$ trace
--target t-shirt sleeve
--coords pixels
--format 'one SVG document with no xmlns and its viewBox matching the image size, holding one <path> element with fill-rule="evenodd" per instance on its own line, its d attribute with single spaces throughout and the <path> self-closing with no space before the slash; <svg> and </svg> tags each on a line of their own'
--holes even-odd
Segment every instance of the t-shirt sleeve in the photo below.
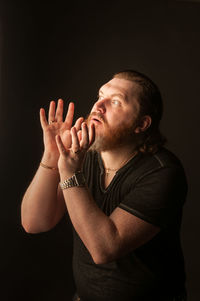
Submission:
<svg viewBox="0 0 200 301">
<path fill-rule="evenodd" d="M 130 191 L 124 198 L 119 205 L 119 207 L 148 222 L 162 228 L 167 228 L 174 223 L 178 223 L 182 212 L 182 208 L 186 197 L 187 189 L 187 184 L 184 172 L 181 167 L 163 167 L 143 176 L 137 180 L 136 184 L 132 185 Z"/>
</svg>

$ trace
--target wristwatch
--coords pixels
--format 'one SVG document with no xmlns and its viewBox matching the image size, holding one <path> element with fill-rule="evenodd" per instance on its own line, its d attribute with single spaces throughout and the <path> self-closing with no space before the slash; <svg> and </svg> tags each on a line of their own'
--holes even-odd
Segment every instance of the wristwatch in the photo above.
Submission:
<svg viewBox="0 0 200 301">
<path fill-rule="evenodd" d="M 67 179 L 61 183 L 60 182 L 60 186 L 62 190 L 73 187 L 78 187 L 83 186 L 81 187 L 85 186 L 85 184 L 86 182 L 82 171 L 79 171 L 77 172 L 71 177 Z"/>
</svg>

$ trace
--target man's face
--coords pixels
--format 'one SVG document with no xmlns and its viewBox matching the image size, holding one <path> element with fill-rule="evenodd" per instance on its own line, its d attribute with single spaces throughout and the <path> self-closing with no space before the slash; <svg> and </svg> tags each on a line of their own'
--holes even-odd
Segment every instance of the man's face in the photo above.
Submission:
<svg viewBox="0 0 200 301">
<path fill-rule="evenodd" d="M 87 123 L 89 124 L 93 123 L 95 127 L 95 141 L 92 148 L 98 151 L 110 150 L 120 145 L 134 143 L 133 139 L 135 134 L 134 130 L 136 126 L 136 122 L 139 111 L 139 104 L 137 100 L 137 97 L 139 89 L 136 83 L 124 79 L 114 78 L 100 88 L 97 102 L 94 105 L 92 109 L 90 114 L 87 119 Z"/>
</svg>

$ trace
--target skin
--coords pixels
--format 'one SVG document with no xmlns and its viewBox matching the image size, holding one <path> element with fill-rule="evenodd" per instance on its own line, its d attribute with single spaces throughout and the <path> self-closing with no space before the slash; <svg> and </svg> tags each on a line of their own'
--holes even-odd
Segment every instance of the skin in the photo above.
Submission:
<svg viewBox="0 0 200 301">
<path fill-rule="evenodd" d="M 70 103 L 67 115 L 64 121 L 62 120 L 63 108 L 63 102 L 59 99 L 56 111 L 54 102 L 50 103 L 49 116 L 49 121 L 56 119 L 57 122 L 49 125 L 45 116 L 45 111 L 41 109 L 40 116 L 44 137 L 44 142 L 45 148 L 42 162 L 50 166 L 57 166 L 58 170 L 47 169 L 40 166 L 33 180 L 25 194 L 22 203 L 22 224 L 27 232 L 35 233 L 51 229 L 61 219 L 67 208 L 72 224 L 88 250 L 96 264 L 106 263 L 116 259 L 147 242 L 155 236 L 161 229 L 142 220 L 122 209 L 116 208 L 110 216 L 106 216 L 97 206 L 88 188 L 86 187 L 74 187 L 61 191 L 58 185 L 60 179 L 61 182 L 73 175 L 76 171 L 81 169 L 87 149 L 94 143 L 96 137 L 104 135 L 110 130 L 116 130 L 120 127 L 121 123 L 128 125 L 137 116 L 139 109 L 139 105 L 137 101 L 137 87 L 134 83 L 124 79 L 114 78 L 106 84 L 100 89 L 100 96 L 90 112 L 102 117 L 102 122 L 91 120 L 86 124 L 81 118 L 77 120 L 74 127 L 71 127 L 75 107 Z M 126 144 L 101 152 L 102 159 L 106 167 L 118 168 L 124 160 L 130 158 L 134 153 L 133 144 Z M 145 115 L 141 120 L 139 125 L 134 129 L 135 133 L 146 130 L 151 125 L 151 118 Z M 110 175 L 109 181 L 105 182 L 106 187 L 109 183 L 114 175 Z M 78 149 L 79 153 L 75 153 Z"/>
<path fill-rule="evenodd" d="M 114 133 L 120 131 L 122 127 L 128 127 L 136 121 L 139 111 L 139 104 L 137 100 L 138 90 L 138 85 L 130 81 L 122 79 L 114 78 L 100 88 L 98 101 L 94 105 L 91 111 L 92 118 L 90 122 L 95 124 L 95 133 L 97 137 L 100 136 L 109 135 L 113 137 Z M 135 153 L 134 148 L 134 144 L 124 141 L 123 146 L 116 145 L 112 148 L 105 151 L 101 151 L 101 156 L 103 160 L 104 164 L 106 168 L 118 169 L 121 164 L 129 158 Z M 151 118 L 148 116 L 144 116 L 140 121 L 138 125 L 134 130 L 135 134 L 139 133 L 146 130 L 151 124 Z M 111 181 L 114 175 L 115 174 L 111 172 L 108 177 L 105 178 L 105 186 L 107 187 Z M 103 121 L 102 123 L 95 122 L 93 119 L 93 114 L 97 114 L 102 117 Z"/>
</svg>

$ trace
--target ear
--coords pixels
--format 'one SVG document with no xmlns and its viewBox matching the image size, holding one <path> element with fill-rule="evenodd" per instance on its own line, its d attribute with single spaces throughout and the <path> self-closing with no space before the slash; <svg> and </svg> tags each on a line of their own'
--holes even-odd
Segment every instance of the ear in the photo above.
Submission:
<svg viewBox="0 0 200 301">
<path fill-rule="evenodd" d="M 142 117 L 138 125 L 135 129 L 135 133 L 138 133 L 146 131 L 151 125 L 152 121 L 151 117 L 148 115 L 146 115 Z"/>
</svg>

